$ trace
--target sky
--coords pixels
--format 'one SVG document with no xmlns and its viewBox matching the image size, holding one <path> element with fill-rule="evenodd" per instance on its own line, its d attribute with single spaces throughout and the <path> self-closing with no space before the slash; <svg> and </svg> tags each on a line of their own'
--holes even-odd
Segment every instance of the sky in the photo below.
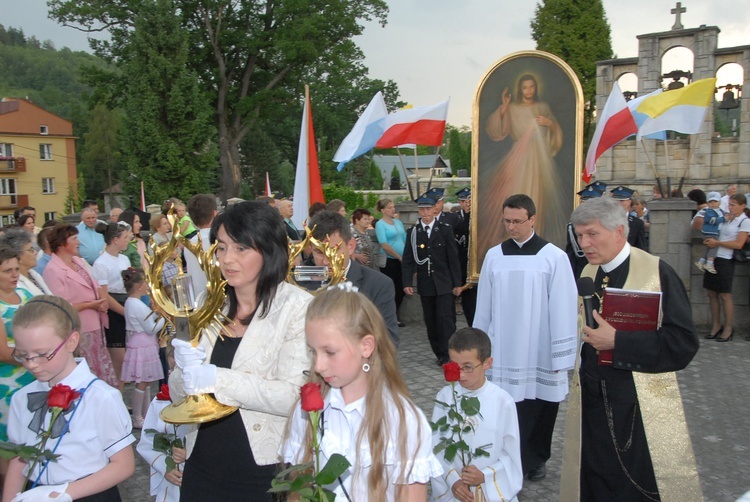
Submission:
<svg viewBox="0 0 750 502">
<path fill-rule="evenodd" d="M 433 105 L 449 97 L 451 101 L 448 117 L 449 124 L 470 126 L 473 100 L 477 85 L 486 72 L 500 59 L 513 52 L 535 48 L 530 26 L 537 1 L 529 0 L 387 0 L 390 10 L 386 27 L 382 28 L 376 23 L 368 23 L 363 34 L 355 39 L 364 54 L 371 78 L 396 81 L 403 100 L 415 106 Z M 612 45 L 616 57 L 635 57 L 638 53 L 637 35 L 670 30 L 676 18 L 670 12 L 677 2 L 669 0 L 603 0 L 612 35 Z M 47 18 L 46 0 L 0 0 L 1 24 L 22 29 L 27 37 L 33 35 L 42 40 L 52 40 L 57 48 L 66 46 L 73 50 L 89 50 L 86 34 L 59 25 Z M 739 0 L 729 3 L 721 3 L 708 0 L 686 0 L 681 3 L 688 10 L 681 16 L 684 28 L 694 28 L 703 24 L 720 28 L 719 47 L 750 45 L 750 37 L 745 30 L 750 19 L 750 0 Z"/>
</svg>

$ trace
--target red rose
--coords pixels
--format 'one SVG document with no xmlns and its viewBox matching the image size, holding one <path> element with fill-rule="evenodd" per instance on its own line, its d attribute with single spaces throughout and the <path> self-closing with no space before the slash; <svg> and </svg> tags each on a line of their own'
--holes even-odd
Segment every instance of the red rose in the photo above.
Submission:
<svg viewBox="0 0 750 502">
<path fill-rule="evenodd" d="M 61 384 L 56 384 L 49 392 L 47 399 L 47 404 L 49 408 L 59 408 L 64 411 L 68 409 L 74 400 L 81 396 L 81 394 L 68 386 Z"/>
<path fill-rule="evenodd" d="M 454 382 L 459 381 L 460 377 L 461 368 L 459 364 L 455 362 L 449 362 L 442 365 L 446 382 Z"/>
<path fill-rule="evenodd" d="M 324 403 L 319 384 L 315 383 L 308 383 L 302 386 L 300 394 L 301 396 L 301 406 L 304 411 L 308 412 L 319 411 L 324 408 Z"/>
<path fill-rule="evenodd" d="M 162 384 L 159 392 L 156 396 L 157 401 L 158 400 L 165 401 L 169 401 L 171 400 L 169 390 L 169 388 L 167 384 Z"/>
</svg>

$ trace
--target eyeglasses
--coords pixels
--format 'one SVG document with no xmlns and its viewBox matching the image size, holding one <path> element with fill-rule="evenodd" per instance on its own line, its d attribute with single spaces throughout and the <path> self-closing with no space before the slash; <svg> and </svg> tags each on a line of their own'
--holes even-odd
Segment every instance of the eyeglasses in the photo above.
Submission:
<svg viewBox="0 0 750 502">
<path fill-rule="evenodd" d="M 530 220 L 528 218 L 524 220 L 515 220 L 503 219 L 502 222 L 507 226 L 511 225 L 518 226 Z"/>
<path fill-rule="evenodd" d="M 42 359 L 46 359 L 46 363 L 47 362 L 51 361 L 65 344 L 73 333 L 74 332 L 70 332 L 65 338 L 60 345 L 56 348 L 50 353 L 45 355 L 41 355 L 29 357 L 24 356 L 17 353 L 15 347 L 13 350 L 11 356 L 16 362 L 23 364 L 24 362 L 28 363 L 43 364 Z"/>
<path fill-rule="evenodd" d="M 476 368 L 480 367 L 484 363 L 480 363 L 475 366 L 470 366 L 466 365 L 460 367 L 461 371 L 461 372 L 466 373 L 468 374 L 473 372 Z"/>
</svg>

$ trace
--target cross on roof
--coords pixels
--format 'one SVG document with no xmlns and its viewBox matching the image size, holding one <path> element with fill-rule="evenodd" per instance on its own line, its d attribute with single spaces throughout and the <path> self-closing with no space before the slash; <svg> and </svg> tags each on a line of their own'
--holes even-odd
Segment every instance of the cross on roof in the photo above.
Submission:
<svg viewBox="0 0 750 502">
<path fill-rule="evenodd" d="M 675 8 L 671 9 L 671 14 L 676 14 L 676 19 L 674 24 L 671 30 L 678 30 L 685 29 L 681 22 L 681 14 L 686 12 L 686 8 L 682 6 L 681 2 L 677 2 Z"/>
</svg>

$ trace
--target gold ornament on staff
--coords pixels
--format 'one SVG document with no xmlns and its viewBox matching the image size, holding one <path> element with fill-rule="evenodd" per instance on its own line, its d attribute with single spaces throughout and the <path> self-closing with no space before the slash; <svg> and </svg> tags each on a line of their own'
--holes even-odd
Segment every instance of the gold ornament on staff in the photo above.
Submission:
<svg viewBox="0 0 750 502">
<path fill-rule="evenodd" d="M 177 339 L 190 342 L 195 348 L 204 334 L 220 337 L 226 318 L 221 311 L 226 299 L 225 288 L 226 282 L 223 278 L 218 264 L 215 259 L 216 242 L 204 253 L 199 233 L 198 243 L 192 243 L 182 235 L 178 219 L 170 208 L 167 218 L 172 227 L 172 236 L 167 245 L 158 246 L 153 241 L 151 245 L 152 255 L 145 256 L 150 266 L 145 272 L 153 311 L 174 327 Z M 164 408 L 160 415 L 164 422 L 175 424 L 204 423 L 219 419 L 234 412 L 237 408 L 219 403 L 209 394 L 188 395 L 184 400 Z M 205 300 L 202 306 L 197 306 L 190 275 L 182 270 L 181 261 L 177 259 L 178 273 L 172 282 L 173 302 L 162 283 L 162 273 L 164 265 L 177 249 L 180 244 L 196 256 L 199 264 L 207 279 Z"/>
<path fill-rule="evenodd" d="M 328 243 L 327 239 L 323 241 L 314 238 L 312 234 L 316 228 L 310 229 L 305 227 L 306 237 L 298 242 L 289 241 L 289 256 L 287 282 L 303 289 L 315 295 L 332 286 L 336 286 L 345 279 L 344 256 L 339 253 L 339 248 L 343 243 L 333 246 Z M 331 267 L 303 266 L 296 265 L 297 258 L 309 245 L 323 253 Z M 308 281 L 319 281 L 323 284 L 315 290 L 309 290 L 303 286 L 304 278 Z M 331 278 L 328 282 L 323 283 L 326 278 Z"/>
</svg>

